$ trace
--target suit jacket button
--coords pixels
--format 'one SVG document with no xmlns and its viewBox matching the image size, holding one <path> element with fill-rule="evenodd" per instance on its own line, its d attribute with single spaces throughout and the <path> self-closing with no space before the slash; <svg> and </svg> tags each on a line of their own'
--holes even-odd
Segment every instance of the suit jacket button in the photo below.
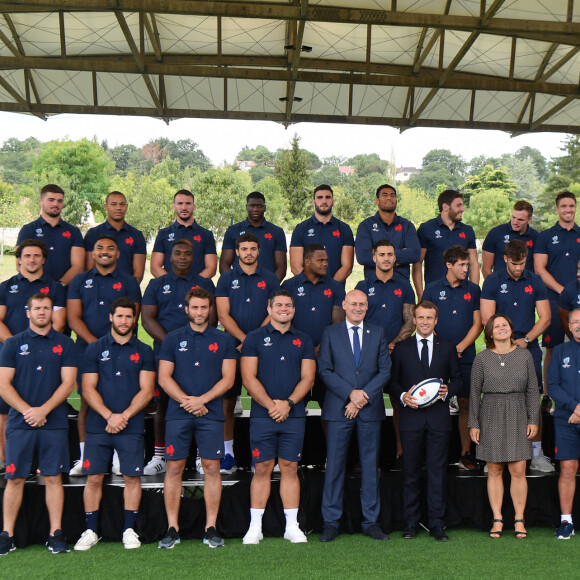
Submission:
<svg viewBox="0 0 580 580">
<path fill-rule="evenodd" d="M 358 370 L 356 371 L 356 375 L 359 375 L 360 374 Z"/>
</svg>

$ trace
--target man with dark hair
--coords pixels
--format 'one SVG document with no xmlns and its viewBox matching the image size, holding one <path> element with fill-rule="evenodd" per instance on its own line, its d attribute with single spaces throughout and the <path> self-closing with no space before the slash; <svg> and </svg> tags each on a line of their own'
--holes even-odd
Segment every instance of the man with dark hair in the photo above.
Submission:
<svg viewBox="0 0 580 580">
<path fill-rule="evenodd" d="M 124 478 L 124 523 L 122 539 L 125 549 L 135 549 L 142 545 L 134 528 L 141 499 L 140 475 L 143 469 L 144 447 L 144 409 L 152 397 L 155 384 L 155 364 L 152 348 L 137 339 L 133 332 L 137 320 L 135 304 L 126 296 L 112 301 L 109 316 L 111 331 L 87 347 L 83 367 L 83 395 L 90 408 L 86 425 L 87 433 L 83 464 L 83 473 L 88 475 L 84 493 L 85 516 L 87 528 L 73 548 L 77 551 L 87 551 L 98 542 L 98 523 L 103 481 L 114 451 L 119 455 L 121 472 Z"/>
<path fill-rule="evenodd" d="M 447 275 L 440 280 L 428 284 L 421 299 L 434 303 L 438 306 L 440 323 L 435 328 L 437 335 L 455 344 L 463 379 L 462 387 L 457 395 L 459 410 L 459 431 L 461 442 L 461 451 L 460 468 L 471 470 L 478 469 L 478 465 L 471 451 L 471 440 L 468 427 L 469 399 L 471 384 L 471 369 L 476 353 L 475 342 L 482 330 L 480 307 L 480 299 L 481 291 L 479 285 L 467 280 L 470 263 L 469 250 L 456 244 L 443 252 L 443 260 L 447 269 Z"/>
<path fill-rule="evenodd" d="M 297 472 L 297 466 L 302 454 L 305 425 L 305 408 L 302 400 L 313 386 L 316 367 L 312 341 L 308 335 L 297 330 L 292 325 L 294 306 L 291 295 L 285 290 L 278 290 L 271 295 L 267 306 L 269 322 L 264 326 L 248 333 L 243 345 L 241 367 L 243 382 L 252 398 L 250 425 L 250 442 L 255 469 L 251 485 L 251 524 L 243 540 L 243 544 L 258 544 L 262 538 L 262 518 L 270 494 L 271 474 L 277 459 L 281 474 L 280 491 L 286 522 L 284 537 L 292 543 L 304 543 L 308 540 L 299 527 L 297 517 L 300 499 L 300 483 Z"/>
<path fill-rule="evenodd" d="M 174 242 L 171 251 L 171 272 L 150 281 L 145 291 L 142 302 L 142 323 L 145 330 L 154 340 L 154 354 L 158 360 L 161 345 L 168 333 L 187 324 L 184 298 L 188 291 L 195 288 L 203 288 L 213 296 L 216 288 L 211 280 L 192 273 L 193 258 L 193 245 L 189 240 L 181 239 Z M 144 468 L 143 475 L 156 475 L 165 472 L 166 467 L 165 456 L 165 418 L 168 400 L 167 394 L 161 389 L 155 389 L 157 408 L 154 418 L 154 456 Z M 215 306 L 211 307 L 209 324 L 214 327 L 218 324 Z"/>
<path fill-rule="evenodd" d="M 539 388 L 542 389 L 542 352 L 537 338 L 550 326 L 551 313 L 548 293 L 541 277 L 526 268 L 528 249 L 523 240 L 512 240 L 505 245 L 504 255 L 506 271 L 498 270 L 487 277 L 483 285 L 481 300 L 481 309 L 482 321 L 484 325 L 493 314 L 501 312 L 509 317 L 513 325 L 513 338 L 516 345 L 529 350 L 534 362 Z M 542 422 L 541 417 L 538 432 L 532 441 L 533 455 L 530 468 L 538 471 L 553 472 L 555 468 L 541 450 Z"/>
<path fill-rule="evenodd" d="M 223 273 L 218 281 L 215 294 L 218 318 L 227 333 L 236 340 L 236 348 L 241 351 L 247 333 L 258 328 L 268 320 L 268 297 L 280 287 L 276 274 L 262 268 L 259 264 L 260 242 L 254 234 L 246 233 L 236 239 L 236 253 L 239 263 L 231 269 Z M 222 462 L 222 473 L 232 474 L 237 468 L 233 446 L 235 418 L 234 411 L 236 399 L 241 393 L 242 381 L 238 372 L 233 388 L 224 394 L 223 401 L 225 418 L 224 429 L 224 437 L 225 453 Z"/>
<path fill-rule="evenodd" d="M 6 486 L 3 499 L 3 530 L 0 536 L 0 557 L 17 548 L 14 542 L 14 528 L 22 502 L 25 480 L 29 476 L 35 454 L 44 479 L 47 507 L 50 524 L 50 533 L 47 544 L 52 553 L 70 552 L 60 525 L 65 497 L 60 474 L 68 469 L 68 421 L 66 401 L 73 389 L 77 372 L 73 342 L 70 338 L 54 330 L 51 324 L 53 304 L 50 296 L 39 293 L 29 298 L 27 305 L 29 328 L 8 339 L 0 354 L 0 396 L 11 407 L 9 412 L 6 447 Z"/>
<path fill-rule="evenodd" d="M 525 268 L 530 271 L 534 270 L 533 258 L 538 232 L 530 226 L 533 215 L 533 206 L 524 199 L 516 202 L 513 208 L 510 222 L 492 228 L 488 233 L 483 243 L 482 250 L 482 274 L 485 279 L 494 271 L 505 270 L 504 247 L 510 241 L 515 239 L 524 242 L 528 249 L 528 254 Z"/>
<path fill-rule="evenodd" d="M 378 210 L 375 215 L 364 220 L 360 223 L 357 232 L 355 246 L 356 255 L 358 263 L 364 266 L 364 274 L 365 278 L 374 272 L 376 267 L 373 257 L 372 247 L 378 240 L 387 239 L 392 242 L 396 252 L 398 261 L 395 266 L 395 270 L 409 279 L 410 265 L 420 260 L 420 246 L 415 227 L 410 221 L 396 214 L 397 200 L 397 192 L 393 186 L 385 184 L 378 187 L 376 194 L 376 203 Z"/>
<path fill-rule="evenodd" d="M 223 547 L 224 542 L 216 530 L 221 494 L 220 460 L 224 454 L 224 418 L 221 397 L 234 383 L 237 354 L 233 339 L 222 331 L 216 330 L 208 324 L 213 300 L 212 294 L 201 288 L 196 288 L 189 291 L 185 297 L 185 308 L 188 324 L 169 333 L 163 341 L 159 357 L 159 383 L 170 397 L 166 420 L 166 452 L 167 470 L 164 483 L 164 498 L 169 528 L 157 547 L 164 549 L 171 549 L 180 542 L 179 531 L 179 510 L 182 491 L 182 478 L 192 438 L 195 433 L 204 473 L 204 496 L 206 513 L 205 534 L 203 542 L 211 548 Z"/>
<path fill-rule="evenodd" d="M 92 252 L 95 241 L 100 235 L 105 234 L 111 235 L 116 240 L 120 254 L 118 264 L 119 269 L 135 277 L 139 283 L 143 280 L 147 251 L 145 238 L 141 231 L 125 222 L 125 215 L 128 209 L 128 205 L 125 195 L 118 191 L 108 193 L 104 206 L 107 216 L 105 222 L 87 231 L 84 242 L 86 252 L 85 269 L 89 271 L 94 265 L 94 260 Z"/>
<path fill-rule="evenodd" d="M 136 304 L 137 312 L 135 319 L 137 322 L 140 309 L 141 293 L 138 283 L 134 277 L 119 270 L 117 264 L 119 253 L 117 243 L 113 237 L 102 234 L 95 242 L 93 253 L 95 265 L 92 269 L 77 275 L 72 281 L 68 291 L 67 308 L 68 325 L 77 335 L 76 348 L 78 365 L 82 370 L 84 357 L 88 345 L 109 333 L 111 326 L 108 314 L 112 302 L 119 297 L 127 296 Z M 82 394 L 82 377 L 78 378 L 78 391 L 81 396 L 81 406 L 78 417 L 80 456 L 68 475 L 76 476 L 82 475 L 82 468 L 85 437 L 85 425 L 88 412 L 88 406 Z M 112 471 L 116 474 L 120 474 L 115 455 Z"/>
<path fill-rule="evenodd" d="M 350 226 L 332 215 L 332 210 L 334 203 L 333 190 L 329 185 L 321 184 L 315 188 L 313 200 L 314 213 L 312 217 L 298 224 L 293 231 L 290 246 L 290 265 L 292 273 L 296 276 L 301 272 L 304 266 L 304 253 L 306 246 L 317 243 L 326 249 L 328 257 L 328 266 L 327 275 L 333 278 L 344 285 L 348 277 L 352 272 L 354 257 L 354 238 Z"/>
<path fill-rule="evenodd" d="M 211 280 L 216 273 L 217 267 L 217 255 L 214 234 L 210 231 L 200 226 L 194 218 L 195 205 L 193 193 L 184 189 L 178 191 L 174 196 L 173 208 L 176 215 L 176 221 L 168 227 L 159 230 L 154 244 L 150 266 L 151 272 L 154 277 L 162 276 L 171 270 L 171 246 L 176 240 L 185 238 L 192 242 L 194 250 L 194 261 L 193 272 Z"/>
<path fill-rule="evenodd" d="M 69 285 L 74 276 L 82 272 L 84 268 L 85 253 L 81 231 L 78 228 L 62 220 L 60 216 L 63 209 L 64 199 L 64 192 L 57 184 L 47 184 L 40 190 L 40 205 L 41 211 L 38 219 L 23 226 L 20 231 L 17 240 L 17 246 L 25 239 L 37 239 L 46 243 L 49 250 L 44 266 L 44 273 L 50 278 L 61 283 L 65 287 Z"/>
<path fill-rule="evenodd" d="M 246 203 L 247 219 L 243 221 L 228 227 L 224 236 L 219 266 L 220 274 L 225 272 L 238 262 L 235 253 L 235 243 L 237 238 L 244 233 L 254 233 L 260 241 L 260 267 L 275 273 L 280 282 L 286 276 L 287 263 L 286 254 L 287 248 L 285 235 L 283 229 L 267 221 L 264 217 L 266 206 L 265 198 L 262 193 L 255 191 L 248 194 Z"/>
<path fill-rule="evenodd" d="M 469 253 L 469 280 L 479 285 L 479 265 L 477 255 L 475 232 L 472 227 L 462 222 L 462 216 L 465 210 L 463 196 L 460 192 L 453 190 L 445 190 L 438 197 L 437 201 L 440 215 L 425 222 L 418 228 L 418 234 L 421 246 L 420 260 L 413 265 L 413 281 L 418 299 L 421 299 L 424 288 L 422 266 L 424 261 L 424 277 L 425 285 L 443 278 L 447 275 L 447 269 L 442 259 L 443 253 L 446 249 L 454 245 L 459 245 L 468 249 Z"/>
</svg>

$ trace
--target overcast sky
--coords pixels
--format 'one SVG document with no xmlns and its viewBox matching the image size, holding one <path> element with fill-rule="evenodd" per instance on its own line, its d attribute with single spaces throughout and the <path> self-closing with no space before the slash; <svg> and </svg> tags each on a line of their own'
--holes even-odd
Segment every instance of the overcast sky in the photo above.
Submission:
<svg viewBox="0 0 580 580">
<path fill-rule="evenodd" d="M 162 121 L 150 118 L 82 115 L 55 115 L 44 121 L 29 115 L 10 113 L 0 113 L 0 143 L 13 136 L 21 140 L 32 136 L 42 141 L 65 138 L 76 139 L 96 137 L 99 142 L 106 139 L 111 147 L 122 144 L 132 144 L 140 146 L 157 137 L 165 137 L 175 141 L 189 138 L 196 142 L 215 165 L 233 162 L 237 153 L 245 146 L 254 147 L 262 144 L 272 151 L 287 147 L 295 132 L 302 138 L 301 146 L 317 154 L 321 159 L 333 155 L 348 157 L 361 153 L 378 153 L 381 158 L 395 161 L 396 165 L 420 167 L 423 156 L 432 149 L 441 148 L 462 156 L 468 161 L 477 155 L 498 156 L 504 153 L 514 153 L 520 148 L 527 145 L 539 149 L 548 160 L 560 155 L 565 134 L 537 133 L 512 138 L 506 133 L 498 131 L 415 128 L 402 133 L 390 127 L 307 123 L 292 125 L 286 130 L 282 125 L 268 121 L 241 121 L 186 119 L 173 121 L 168 125 Z"/>
</svg>

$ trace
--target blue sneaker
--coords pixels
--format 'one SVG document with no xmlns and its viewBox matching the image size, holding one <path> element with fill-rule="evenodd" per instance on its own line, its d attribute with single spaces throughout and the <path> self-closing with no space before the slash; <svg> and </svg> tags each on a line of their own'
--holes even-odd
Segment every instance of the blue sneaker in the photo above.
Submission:
<svg viewBox="0 0 580 580">
<path fill-rule="evenodd" d="M 555 536 L 558 539 L 568 540 L 572 536 L 574 536 L 574 528 L 573 524 L 565 520 L 561 522 L 560 526 L 556 529 Z"/>
<path fill-rule="evenodd" d="M 53 554 L 66 553 L 70 552 L 70 549 L 66 541 L 66 538 L 61 530 L 56 530 L 54 534 L 49 536 L 47 543 L 48 550 Z"/>
<path fill-rule="evenodd" d="M 226 454 L 222 460 L 221 458 L 220 469 L 220 474 L 230 474 L 234 473 L 237 469 L 237 464 L 235 458 L 230 454 Z"/>
<path fill-rule="evenodd" d="M 16 548 L 14 541 L 14 537 L 9 536 L 8 531 L 3 531 L 0 535 L 0 556 L 6 555 L 10 552 L 15 550 Z"/>
<path fill-rule="evenodd" d="M 218 534 L 214 526 L 208 528 L 205 532 L 205 534 L 203 539 L 203 543 L 211 548 L 216 548 L 225 546 L 224 540 Z"/>
</svg>

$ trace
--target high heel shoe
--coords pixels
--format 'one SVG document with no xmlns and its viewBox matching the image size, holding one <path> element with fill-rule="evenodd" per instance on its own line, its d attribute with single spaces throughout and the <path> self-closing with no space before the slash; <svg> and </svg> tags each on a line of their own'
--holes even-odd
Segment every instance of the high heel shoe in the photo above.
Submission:
<svg viewBox="0 0 580 580">
<path fill-rule="evenodd" d="M 489 537 L 493 539 L 497 539 L 502 537 L 503 531 L 503 519 L 497 519 L 497 518 L 493 520 L 492 530 L 489 533 Z M 501 523 L 502 525 L 502 529 L 500 530 L 493 530 L 495 523 Z"/>
<path fill-rule="evenodd" d="M 527 531 L 520 531 L 516 530 L 514 531 L 516 539 L 525 539 L 527 536 Z M 520 523 L 525 526 L 525 523 L 524 519 L 516 519 L 514 522 L 514 527 L 515 529 L 515 524 Z"/>
</svg>

